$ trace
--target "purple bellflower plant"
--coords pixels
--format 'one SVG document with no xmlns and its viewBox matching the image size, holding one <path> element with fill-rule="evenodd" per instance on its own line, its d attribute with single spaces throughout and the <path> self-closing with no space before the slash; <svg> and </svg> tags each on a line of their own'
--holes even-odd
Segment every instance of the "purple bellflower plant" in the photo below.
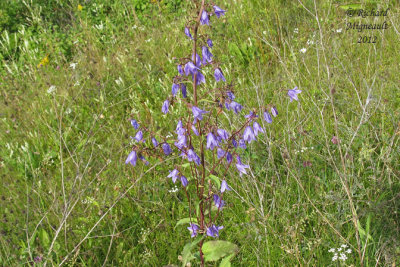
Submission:
<svg viewBox="0 0 400 267">
<path fill-rule="evenodd" d="M 147 120 L 147 124 L 131 119 L 131 123 L 136 133 L 134 138 L 133 145 L 124 163 L 134 166 L 139 164 L 150 165 L 155 158 L 159 159 L 168 158 L 170 172 L 164 176 L 167 182 L 176 184 L 179 179 L 180 194 L 187 199 L 188 206 L 189 224 L 188 230 L 191 237 L 202 238 L 198 242 L 199 246 L 200 266 L 205 266 L 205 258 L 202 248 L 207 239 L 219 238 L 220 231 L 224 228 L 221 224 L 224 211 L 230 204 L 223 199 L 233 189 L 227 184 L 232 180 L 231 174 L 241 176 L 246 175 L 250 166 L 242 162 L 240 156 L 251 142 L 265 132 L 260 124 L 263 117 L 267 123 L 272 123 L 272 118 L 267 108 L 274 117 L 278 116 L 278 112 L 274 105 L 269 104 L 259 110 L 255 109 L 250 109 L 240 97 L 235 97 L 233 82 L 227 80 L 221 70 L 218 55 L 212 54 L 210 50 L 214 49 L 212 32 L 216 27 L 207 27 L 203 25 L 211 25 L 222 16 L 226 15 L 226 11 L 207 0 L 195 0 L 196 14 L 195 18 L 188 21 L 182 34 L 182 38 L 191 43 L 191 49 L 181 58 L 176 60 L 177 74 L 172 80 L 172 88 L 171 93 L 162 104 L 161 110 L 164 114 L 163 119 L 171 118 L 170 129 L 154 131 L 153 120 Z M 219 119 L 221 115 L 233 118 L 237 125 L 231 128 L 222 124 L 227 120 Z M 298 100 L 297 96 L 301 91 L 296 88 L 288 91 L 289 101 Z M 171 112 L 170 107 L 175 105 L 180 105 Z M 176 100 L 179 96 L 179 89 L 182 93 L 182 99 Z M 238 114 L 243 110 L 247 111 L 245 116 Z M 212 88 L 214 84 L 218 84 L 218 88 Z M 236 168 L 232 173 L 228 171 Z"/>
</svg>

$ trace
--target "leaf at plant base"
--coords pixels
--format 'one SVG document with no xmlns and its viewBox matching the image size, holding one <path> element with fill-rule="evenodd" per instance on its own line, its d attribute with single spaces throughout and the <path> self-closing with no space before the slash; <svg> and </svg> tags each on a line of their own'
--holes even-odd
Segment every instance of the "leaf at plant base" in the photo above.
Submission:
<svg viewBox="0 0 400 267">
<path fill-rule="evenodd" d="M 221 183 L 219 178 L 216 176 L 211 174 L 208 178 L 209 178 L 213 181 L 215 182 L 219 189 L 221 187 Z"/>
<path fill-rule="evenodd" d="M 194 240 L 186 244 L 183 249 L 182 254 L 182 266 L 185 267 L 187 263 L 191 260 L 195 258 L 192 252 L 191 252 L 194 247 L 201 241 L 202 237 L 199 237 Z"/>
<path fill-rule="evenodd" d="M 196 223 L 197 225 L 197 219 L 195 218 L 184 218 L 180 220 L 179 220 L 176 225 L 175 228 L 179 225 L 184 224 Z"/>
<path fill-rule="evenodd" d="M 231 267 L 231 263 L 230 261 L 235 255 L 236 254 L 232 254 L 228 256 L 224 258 L 223 258 L 219 266 L 220 267 Z"/>
<path fill-rule="evenodd" d="M 230 254 L 236 254 L 238 250 L 238 246 L 228 241 L 216 240 L 218 241 L 209 241 L 205 243 L 204 243 L 202 248 L 205 259 L 205 261 L 216 261 Z"/>
</svg>

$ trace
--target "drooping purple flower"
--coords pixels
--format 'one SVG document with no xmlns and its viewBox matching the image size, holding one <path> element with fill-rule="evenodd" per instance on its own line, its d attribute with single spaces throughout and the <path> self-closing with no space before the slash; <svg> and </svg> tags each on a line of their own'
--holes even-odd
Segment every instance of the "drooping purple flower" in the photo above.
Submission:
<svg viewBox="0 0 400 267">
<path fill-rule="evenodd" d="M 182 83 L 180 84 L 182 95 L 185 99 L 187 96 L 187 89 L 185 84 Z"/>
<path fill-rule="evenodd" d="M 277 111 L 276 107 L 272 107 L 271 110 L 272 115 L 275 117 L 278 115 L 278 111 Z"/>
<path fill-rule="evenodd" d="M 243 149 L 247 149 L 245 148 L 247 147 L 245 142 L 244 139 L 240 139 L 239 142 L 239 147 Z"/>
<path fill-rule="evenodd" d="M 163 151 L 165 155 L 168 155 L 172 153 L 172 150 L 168 143 L 163 143 L 162 145 Z"/>
<path fill-rule="evenodd" d="M 213 47 L 213 43 L 211 39 L 209 39 L 207 40 L 207 44 L 211 49 Z"/>
<path fill-rule="evenodd" d="M 233 110 L 236 114 L 241 111 L 243 107 L 238 103 L 234 101 L 232 101 L 227 105 L 227 109 L 229 110 Z"/>
<path fill-rule="evenodd" d="M 140 155 L 139 158 L 143 161 L 146 166 L 150 165 L 149 164 L 149 162 L 143 157 L 145 156 Z"/>
<path fill-rule="evenodd" d="M 135 140 L 138 142 L 139 142 L 143 139 L 143 135 L 142 131 L 138 131 L 135 136 Z"/>
<path fill-rule="evenodd" d="M 272 118 L 270 114 L 269 115 L 268 111 L 264 111 L 264 120 L 268 123 L 272 123 Z"/>
<path fill-rule="evenodd" d="M 169 172 L 171 173 L 166 177 L 168 178 L 172 178 L 173 183 L 175 183 L 178 177 L 178 173 L 180 172 L 176 169 L 173 170 Z"/>
<path fill-rule="evenodd" d="M 217 156 L 219 160 L 222 156 L 223 158 L 225 154 L 225 151 L 220 148 L 217 148 Z"/>
<path fill-rule="evenodd" d="M 188 27 L 185 27 L 185 33 L 189 38 L 193 40 L 193 38 Z"/>
<path fill-rule="evenodd" d="M 200 71 L 199 67 L 195 66 L 194 63 L 189 61 L 185 64 L 184 71 L 187 77 L 189 74 L 193 75 L 198 72 L 199 69 Z"/>
<path fill-rule="evenodd" d="M 211 52 L 209 51 L 207 46 L 203 46 L 202 49 L 203 63 L 202 61 L 203 65 L 207 65 L 205 64 L 212 62 L 212 58 L 213 56 Z"/>
<path fill-rule="evenodd" d="M 217 132 L 220 137 L 224 140 L 227 140 L 229 137 L 229 135 L 226 130 L 222 129 L 218 129 Z"/>
<path fill-rule="evenodd" d="M 219 209 L 222 209 L 225 204 L 225 201 L 221 200 L 223 199 L 221 198 L 216 194 L 214 194 L 213 199 L 214 197 L 214 202 L 215 206 Z"/>
<path fill-rule="evenodd" d="M 196 62 L 195 64 L 197 68 L 200 68 L 201 66 L 201 60 L 200 56 L 196 53 L 196 57 L 193 55 L 195 55 L 193 52 L 192 56 L 192 60 L 193 62 L 196 61 Z"/>
<path fill-rule="evenodd" d="M 233 101 L 235 99 L 235 95 L 232 93 L 234 92 L 228 91 L 226 93 L 229 99 Z"/>
<path fill-rule="evenodd" d="M 158 142 L 155 137 L 151 137 L 153 138 L 151 140 L 155 148 L 156 147 L 158 146 Z"/>
<path fill-rule="evenodd" d="M 136 130 L 140 127 L 139 126 L 138 122 L 134 119 L 131 120 L 131 124 Z"/>
<path fill-rule="evenodd" d="M 184 74 L 184 72 L 181 64 L 180 63 L 177 67 L 179 74 L 183 76 Z"/>
<path fill-rule="evenodd" d="M 220 68 L 216 68 L 214 72 L 214 76 L 217 82 L 221 80 L 225 82 L 226 82 L 226 80 Z"/>
<path fill-rule="evenodd" d="M 236 166 L 239 172 L 240 176 L 242 176 L 242 174 L 247 174 L 246 169 L 247 168 L 249 168 L 249 165 L 246 165 L 242 164 L 242 163 L 239 156 L 237 156 L 237 161 Z"/>
<path fill-rule="evenodd" d="M 168 113 L 169 109 L 169 100 L 165 100 L 162 107 L 162 111 L 164 114 Z"/>
<path fill-rule="evenodd" d="M 189 149 L 187 153 L 187 157 L 190 162 L 193 161 L 198 165 L 200 165 L 201 161 L 200 162 L 200 157 L 191 149 Z"/>
<path fill-rule="evenodd" d="M 213 150 L 215 148 L 213 147 L 218 147 L 219 145 L 219 144 L 214 135 L 210 132 L 209 134 L 208 132 L 207 139 L 207 149 Z"/>
<path fill-rule="evenodd" d="M 177 126 L 175 132 L 179 135 L 183 135 L 186 131 L 185 127 L 184 129 L 183 126 L 182 122 L 180 119 L 177 124 Z"/>
<path fill-rule="evenodd" d="M 196 78 L 196 85 L 200 85 L 201 83 L 205 83 L 205 79 L 204 75 L 200 72 L 198 72 L 196 76 L 194 75 L 192 75 L 192 79 L 194 83 L 194 79 Z"/>
<path fill-rule="evenodd" d="M 236 140 L 234 139 L 232 139 L 232 144 L 236 149 L 238 145 L 238 144 Z"/>
<path fill-rule="evenodd" d="M 208 113 L 208 111 L 201 110 L 201 109 L 195 106 L 193 106 L 192 109 L 193 114 L 194 118 L 194 122 L 195 124 L 197 120 L 202 120 L 203 118 L 203 114 Z"/>
<path fill-rule="evenodd" d="M 199 228 L 199 226 L 195 224 L 191 223 L 189 227 L 186 228 L 190 231 L 191 235 L 192 238 L 196 236 L 197 236 Z"/>
<path fill-rule="evenodd" d="M 288 93 L 287 93 L 290 98 L 290 102 L 292 102 L 294 100 L 298 101 L 298 97 L 297 95 L 303 91 L 296 89 L 298 88 L 297 85 L 294 89 L 288 90 Z"/>
<path fill-rule="evenodd" d="M 259 132 L 265 133 L 264 132 L 264 131 L 262 127 L 258 124 L 259 123 L 255 121 L 253 124 L 254 133 L 257 137 L 258 133 Z"/>
<path fill-rule="evenodd" d="M 181 149 L 187 146 L 186 143 L 187 139 L 186 135 L 178 135 L 178 140 L 179 141 L 175 142 L 175 146 L 179 148 L 180 149 Z"/>
<path fill-rule="evenodd" d="M 206 234 L 211 237 L 219 237 L 219 230 L 223 229 L 223 226 L 216 226 L 213 224 L 212 226 L 207 228 Z"/>
<path fill-rule="evenodd" d="M 220 189 L 221 193 L 226 192 L 224 191 L 229 191 L 231 190 L 228 185 L 226 181 L 227 180 L 223 180 L 221 183 L 221 187 Z"/>
<path fill-rule="evenodd" d="M 197 130 L 193 124 L 191 128 L 192 130 L 196 136 L 199 136 L 199 132 Z"/>
<path fill-rule="evenodd" d="M 214 8 L 214 11 L 217 17 L 220 18 L 221 15 L 225 15 L 225 13 L 226 11 L 221 9 L 220 7 L 216 6 L 212 7 Z"/>
<path fill-rule="evenodd" d="M 185 187 L 188 185 L 188 181 L 186 177 L 182 175 L 180 178 L 181 182 L 184 188 Z"/>
<path fill-rule="evenodd" d="M 256 140 L 255 134 L 254 133 L 251 127 L 249 126 L 247 126 L 244 131 L 243 136 L 243 138 L 246 142 L 250 143 L 254 140 Z"/>
<path fill-rule="evenodd" d="M 201 15 L 200 21 L 201 25 L 207 24 L 208 26 L 209 24 L 209 17 L 206 11 L 204 9 Z"/>
<path fill-rule="evenodd" d="M 127 158 L 125 162 L 126 164 L 130 163 L 131 165 L 136 166 L 137 159 L 137 155 L 136 151 L 131 151 Z"/>
<path fill-rule="evenodd" d="M 232 161 L 232 154 L 229 152 L 227 152 L 226 159 L 228 163 L 231 163 Z"/>
<path fill-rule="evenodd" d="M 179 90 L 179 85 L 175 84 L 176 83 L 173 83 L 172 88 L 172 95 L 175 96 L 176 96 L 176 95 Z"/>
</svg>

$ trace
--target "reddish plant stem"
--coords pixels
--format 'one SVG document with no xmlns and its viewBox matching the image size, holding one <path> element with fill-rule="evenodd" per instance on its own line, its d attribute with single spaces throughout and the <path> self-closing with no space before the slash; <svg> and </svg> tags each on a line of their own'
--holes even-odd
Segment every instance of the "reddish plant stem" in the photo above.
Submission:
<svg viewBox="0 0 400 267">
<path fill-rule="evenodd" d="M 201 158 L 202 172 L 202 176 L 201 181 L 199 186 L 200 188 L 198 196 L 199 198 L 199 209 L 201 214 L 200 217 L 200 228 L 203 232 L 205 228 L 204 218 L 203 201 L 205 174 L 206 169 L 205 166 L 204 152 L 203 137 L 203 132 L 200 126 L 200 122 L 198 122 L 198 126 L 200 135 L 200 150 Z M 202 0 L 199 13 L 194 29 L 194 41 L 192 57 L 193 57 L 194 65 L 196 65 L 196 61 L 197 39 L 198 29 L 200 22 L 201 16 L 204 9 L 205 0 Z M 194 103 L 197 107 L 197 85 L 196 78 L 197 80 L 197 75 L 195 72 L 194 76 L 193 85 Z M 204 239 L 202 239 L 199 244 L 199 250 L 201 262 L 201 266 L 204 267 L 205 262 L 204 259 L 204 255 L 202 249 Z"/>
</svg>

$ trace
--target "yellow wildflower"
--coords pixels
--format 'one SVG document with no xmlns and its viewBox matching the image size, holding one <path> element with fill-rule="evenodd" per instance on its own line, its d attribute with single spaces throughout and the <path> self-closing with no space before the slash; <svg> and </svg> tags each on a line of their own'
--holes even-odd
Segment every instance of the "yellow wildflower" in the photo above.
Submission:
<svg viewBox="0 0 400 267">
<path fill-rule="evenodd" d="M 77 7 L 79 11 L 82 11 L 83 7 L 82 5 L 78 4 L 78 7 Z"/>
</svg>

